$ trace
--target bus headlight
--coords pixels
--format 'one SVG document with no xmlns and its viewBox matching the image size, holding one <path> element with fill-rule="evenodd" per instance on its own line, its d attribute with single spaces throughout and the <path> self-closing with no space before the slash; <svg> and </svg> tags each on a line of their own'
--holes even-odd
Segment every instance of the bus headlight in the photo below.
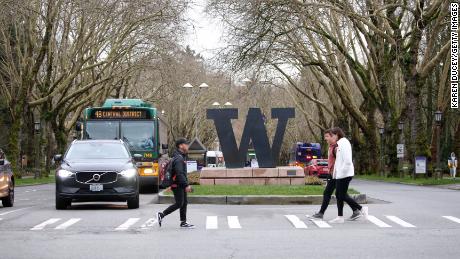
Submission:
<svg viewBox="0 0 460 259">
<path fill-rule="evenodd" d="M 145 174 L 153 174 L 153 172 L 154 172 L 152 168 L 145 168 L 144 171 Z"/>
<path fill-rule="evenodd" d="M 133 177 L 137 174 L 137 170 L 133 168 L 125 170 L 124 170 L 119 173 L 121 176 L 129 178 Z"/>
<path fill-rule="evenodd" d="M 74 175 L 74 173 L 67 170 L 61 169 L 59 171 L 58 169 L 57 175 L 62 178 L 65 178 L 70 177 Z"/>
</svg>

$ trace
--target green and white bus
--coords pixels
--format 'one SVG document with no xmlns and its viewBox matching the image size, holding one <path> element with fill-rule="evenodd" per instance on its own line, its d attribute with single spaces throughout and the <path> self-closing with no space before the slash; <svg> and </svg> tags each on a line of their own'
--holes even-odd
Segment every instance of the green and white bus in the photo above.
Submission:
<svg viewBox="0 0 460 259">
<path fill-rule="evenodd" d="M 167 124 L 155 108 L 150 104 L 139 99 L 107 99 L 104 103 L 102 107 L 90 107 L 85 109 L 83 113 L 83 123 L 77 125 L 77 129 L 81 132 L 81 139 L 122 139 L 129 147 L 131 154 L 139 154 L 143 157 L 138 163 L 141 190 L 158 192 L 159 188 L 159 160 L 162 155 L 167 153 L 168 145 L 168 131 Z"/>
</svg>

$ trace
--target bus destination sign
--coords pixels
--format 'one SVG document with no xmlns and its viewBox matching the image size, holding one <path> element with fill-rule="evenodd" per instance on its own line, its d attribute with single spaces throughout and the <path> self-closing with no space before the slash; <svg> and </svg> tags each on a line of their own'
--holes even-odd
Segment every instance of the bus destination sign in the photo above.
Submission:
<svg viewBox="0 0 460 259">
<path fill-rule="evenodd" d="M 116 110 L 100 109 L 96 109 L 91 112 L 90 118 L 93 119 L 149 119 L 148 114 L 146 110 L 142 110 L 122 109 Z"/>
</svg>

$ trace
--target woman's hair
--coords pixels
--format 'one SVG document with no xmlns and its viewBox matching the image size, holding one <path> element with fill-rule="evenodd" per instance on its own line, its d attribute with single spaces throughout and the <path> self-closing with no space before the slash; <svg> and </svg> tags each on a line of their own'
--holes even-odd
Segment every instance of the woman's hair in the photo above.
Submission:
<svg viewBox="0 0 460 259">
<path fill-rule="evenodd" d="M 327 129 L 325 132 L 325 134 L 336 135 L 338 136 L 338 139 L 340 139 L 344 137 L 345 137 L 345 135 L 342 129 L 338 127 L 332 127 L 334 128 Z"/>
</svg>

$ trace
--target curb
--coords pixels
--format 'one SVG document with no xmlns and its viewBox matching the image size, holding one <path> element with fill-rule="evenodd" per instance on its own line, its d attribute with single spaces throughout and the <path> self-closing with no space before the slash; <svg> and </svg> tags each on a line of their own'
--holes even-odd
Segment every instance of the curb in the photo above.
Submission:
<svg viewBox="0 0 460 259">
<path fill-rule="evenodd" d="M 15 185 L 15 188 L 24 187 L 31 186 L 44 185 L 51 184 L 55 184 L 55 182 L 51 182 L 53 183 L 43 183 L 27 184 Z"/>
<path fill-rule="evenodd" d="M 320 195 L 293 196 L 271 195 L 266 196 L 254 195 L 231 195 L 227 196 L 223 195 L 217 195 L 195 196 L 191 195 L 187 197 L 189 203 L 200 204 L 216 204 L 239 205 L 320 205 L 324 196 Z M 158 204 L 169 204 L 174 203 L 174 197 L 171 195 L 164 195 L 163 190 L 158 196 Z M 367 196 L 364 194 L 352 194 L 351 197 L 361 204 L 367 204 Z M 333 195 L 331 199 L 331 204 L 335 204 L 337 199 Z"/>
<path fill-rule="evenodd" d="M 391 184 L 396 184 L 409 186 L 426 187 L 440 188 L 445 189 L 456 190 L 460 190 L 460 186 L 459 188 L 453 187 L 455 188 L 449 188 L 449 185 L 460 185 L 460 183 L 448 184 L 426 184 L 426 185 L 414 183 L 400 182 L 392 182 L 381 180 L 376 180 L 366 179 L 356 178 L 356 180 L 372 182 L 386 183 Z"/>
</svg>

